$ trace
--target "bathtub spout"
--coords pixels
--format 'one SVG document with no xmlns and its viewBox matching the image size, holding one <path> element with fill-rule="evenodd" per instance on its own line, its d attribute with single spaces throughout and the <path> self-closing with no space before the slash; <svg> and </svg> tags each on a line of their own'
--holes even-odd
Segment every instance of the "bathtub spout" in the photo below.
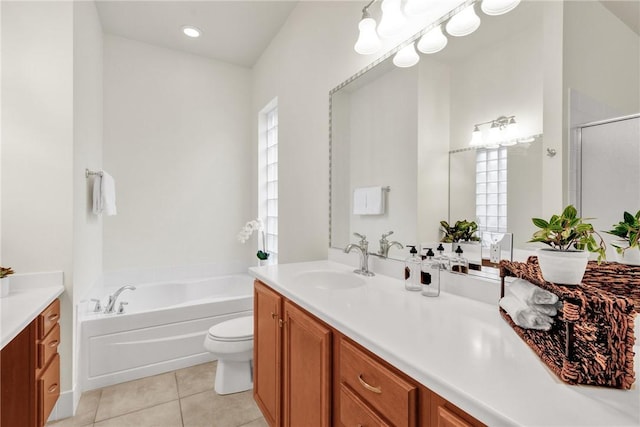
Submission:
<svg viewBox="0 0 640 427">
<path fill-rule="evenodd" d="M 117 290 L 111 295 L 110 295 L 104 312 L 107 314 L 113 313 L 115 312 L 115 308 L 116 301 L 118 297 L 123 291 L 128 290 L 135 290 L 136 288 L 135 286 L 127 285 L 122 287 Z"/>
</svg>

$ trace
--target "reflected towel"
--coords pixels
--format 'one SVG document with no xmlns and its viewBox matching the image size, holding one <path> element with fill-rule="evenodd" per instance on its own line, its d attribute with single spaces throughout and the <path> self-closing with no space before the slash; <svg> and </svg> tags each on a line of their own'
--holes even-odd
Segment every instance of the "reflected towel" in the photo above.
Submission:
<svg viewBox="0 0 640 427">
<path fill-rule="evenodd" d="M 558 300 L 558 296 L 531 283 L 523 279 L 517 279 L 509 285 L 509 290 L 517 297 L 521 300 L 530 305 L 537 304 L 555 304 Z"/>
<path fill-rule="evenodd" d="M 553 321 L 551 317 L 537 311 L 529 306 L 518 298 L 512 295 L 508 295 L 500 299 L 499 306 L 509 314 L 515 324 L 523 328 L 530 329 L 544 330 L 546 331 L 551 328 Z"/>
<path fill-rule="evenodd" d="M 353 214 L 358 215 L 377 215 L 384 214 L 384 189 L 380 186 L 376 186 L 372 187 L 362 187 L 354 189 L 353 206 Z"/>
<path fill-rule="evenodd" d="M 115 187 L 115 180 L 106 172 L 102 171 L 102 176 L 98 175 L 94 180 L 93 193 L 93 213 L 97 215 L 101 214 L 110 215 L 117 215 Z"/>
</svg>

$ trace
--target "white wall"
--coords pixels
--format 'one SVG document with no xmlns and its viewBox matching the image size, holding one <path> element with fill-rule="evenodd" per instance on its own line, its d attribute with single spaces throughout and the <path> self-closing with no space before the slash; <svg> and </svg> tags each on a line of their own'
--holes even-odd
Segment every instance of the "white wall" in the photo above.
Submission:
<svg viewBox="0 0 640 427">
<path fill-rule="evenodd" d="M 73 173 L 73 6 L 71 2 L 2 2 L 2 10 L 2 179 L 2 262 L 19 273 L 54 271 L 63 271 L 66 291 L 61 297 L 63 314 L 61 318 L 61 390 L 69 390 L 72 382 L 72 314 Z"/>
<path fill-rule="evenodd" d="M 251 216 L 253 163 L 249 160 L 255 149 L 250 140 L 250 106 L 251 82 L 249 69 L 106 34 L 104 42 L 104 167 L 116 181 L 118 215 L 104 218 L 104 271 L 136 268 L 190 265 L 250 258 L 256 249 L 249 244 L 241 245 L 235 235 Z"/>
</svg>

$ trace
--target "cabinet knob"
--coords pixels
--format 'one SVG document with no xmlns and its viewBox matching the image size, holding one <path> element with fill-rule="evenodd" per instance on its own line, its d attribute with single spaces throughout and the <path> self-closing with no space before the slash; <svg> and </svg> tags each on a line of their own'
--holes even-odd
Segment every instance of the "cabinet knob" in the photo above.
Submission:
<svg viewBox="0 0 640 427">
<path fill-rule="evenodd" d="M 373 386 L 364 381 L 361 373 L 359 376 L 358 374 L 358 380 L 363 387 L 368 390 L 372 392 L 377 394 L 381 394 L 382 392 L 381 388 Z"/>
<path fill-rule="evenodd" d="M 278 319 L 279 325 L 281 328 L 285 326 L 287 322 L 285 321 L 282 320 L 284 319 Z"/>
<path fill-rule="evenodd" d="M 273 312 L 271 312 L 271 315 L 272 319 L 276 319 L 277 318 L 277 314 Z"/>
<path fill-rule="evenodd" d="M 58 340 L 54 340 L 52 341 L 47 345 L 52 348 L 58 346 L 59 342 Z"/>
<path fill-rule="evenodd" d="M 48 392 L 51 393 L 55 392 L 58 386 L 58 384 L 57 383 L 53 384 L 50 388 L 49 386 Z"/>
</svg>

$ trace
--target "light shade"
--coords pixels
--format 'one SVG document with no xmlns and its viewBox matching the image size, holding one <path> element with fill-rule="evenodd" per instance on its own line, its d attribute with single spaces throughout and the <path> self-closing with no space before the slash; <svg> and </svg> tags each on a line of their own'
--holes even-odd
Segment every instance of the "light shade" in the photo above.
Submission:
<svg viewBox="0 0 640 427">
<path fill-rule="evenodd" d="M 183 26 L 182 29 L 183 33 L 187 36 L 192 38 L 196 38 L 200 36 L 202 32 L 199 28 L 192 26 Z"/>
<path fill-rule="evenodd" d="M 406 0 L 404 10 L 407 15 L 414 16 L 418 16 L 425 15 L 429 10 L 432 2 L 428 0 Z"/>
<path fill-rule="evenodd" d="M 519 4 L 521 0 L 483 0 L 481 5 L 481 9 L 485 14 L 493 16 L 500 15 L 504 14 L 514 9 Z"/>
<path fill-rule="evenodd" d="M 451 18 L 446 25 L 446 30 L 450 35 L 458 37 L 466 36 L 474 32 L 480 26 L 480 18 L 476 15 L 473 4 L 470 5 Z"/>
<path fill-rule="evenodd" d="M 393 63 L 397 66 L 403 68 L 410 67 L 418 63 L 420 58 L 416 51 L 413 42 L 400 50 L 396 54 L 393 59 Z"/>
<path fill-rule="evenodd" d="M 470 142 L 471 147 L 472 146 L 479 146 L 483 145 L 483 142 L 482 133 L 479 129 L 477 125 L 476 125 L 472 134 L 472 138 Z"/>
<path fill-rule="evenodd" d="M 505 130 L 504 131 L 506 134 L 506 138 L 508 141 L 515 140 L 519 137 L 519 127 L 514 118 L 512 117 L 509 121 Z"/>
<path fill-rule="evenodd" d="M 421 52 L 427 54 L 432 54 L 438 52 L 443 49 L 448 44 L 448 40 L 442 31 L 441 26 L 437 26 L 426 33 L 422 36 L 417 45 L 417 49 Z"/>
<path fill-rule="evenodd" d="M 354 46 L 355 51 L 360 54 L 366 55 L 376 53 L 382 47 L 382 43 L 376 32 L 376 21 L 371 18 L 363 18 L 359 24 L 359 36 Z"/>
<path fill-rule="evenodd" d="M 403 29 L 406 22 L 406 18 L 402 12 L 401 7 L 401 0 L 383 0 L 381 5 L 382 15 L 378 29 L 378 34 L 383 37 L 392 37 L 398 35 Z"/>
</svg>

